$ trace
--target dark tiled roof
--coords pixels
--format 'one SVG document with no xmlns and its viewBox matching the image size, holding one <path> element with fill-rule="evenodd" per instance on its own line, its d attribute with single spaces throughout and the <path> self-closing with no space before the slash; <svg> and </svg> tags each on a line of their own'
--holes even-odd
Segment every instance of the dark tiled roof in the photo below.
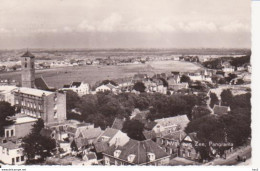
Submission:
<svg viewBox="0 0 260 171">
<path fill-rule="evenodd" d="M 123 128 L 124 120 L 117 118 L 116 117 L 111 128 L 121 130 Z"/>
<path fill-rule="evenodd" d="M 72 87 L 76 86 L 74 87 L 79 87 L 81 84 L 81 82 L 72 82 L 71 87 L 74 86 Z"/>
<path fill-rule="evenodd" d="M 150 162 L 150 161 L 147 155 L 149 153 L 153 153 L 155 156 L 155 160 L 157 160 L 168 156 L 168 154 L 157 144 L 151 140 L 138 141 L 134 140 L 131 140 L 123 146 L 119 146 L 117 147 L 114 145 L 112 146 L 102 154 L 107 154 L 111 156 L 115 156 L 114 155 L 115 150 L 120 150 L 121 152 L 118 158 L 123 160 L 128 161 L 128 156 L 131 155 L 136 155 L 131 163 L 134 164 L 139 164 L 137 165 L 144 164 Z"/>
<path fill-rule="evenodd" d="M 223 115 L 223 114 L 227 114 L 228 112 L 228 107 L 224 106 L 214 105 L 213 110 L 215 115 L 216 114 Z"/>
<path fill-rule="evenodd" d="M 97 157 L 95 153 L 89 153 L 85 156 L 87 156 L 88 160 L 97 159 Z"/>
<path fill-rule="evenodd" d="M 109 148 L 109 144 L 106 142 L 97 142 L 93 144 L 95 145 L 94 146 L 97 153 L 103 152 L 107 150 Z"/>
<path fill-rule="evenodd" d="M 142 132 L 146 140 L 147 138 L 147 140 L 150 139 L 156 138 L 156 133 L 153 131 L 149 131 L 145 130 Z"/>
<path fill-rule="evenodd" d="M 20 57 L 27 57 L 34 58 L 35 57 L 31 52 L 27 51 Z"/>
<path fill-rule="evenodd" d="M 63 88 L 70 88 L 70 85 L 64 85 Z"/>
<path fill-rule="evenodd" d="M 36 78 L 35 81 L 35 85 L 37 89 L 45 90 L 48 91 L 50 89 L 45 81 L 41 76 L 40 78 Z"/>
</svg>

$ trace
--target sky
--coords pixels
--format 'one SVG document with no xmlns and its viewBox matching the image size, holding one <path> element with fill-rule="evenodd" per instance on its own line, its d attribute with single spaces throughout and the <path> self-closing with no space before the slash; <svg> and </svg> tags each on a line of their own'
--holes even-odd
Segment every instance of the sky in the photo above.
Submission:
<svg viewBox="0 0 260 171">
<path fill-rule="evenodd" d="M 251 48 L 251 0 L 21 0 L 0 0 L 0 49 L 41 48 L 149 48 Z"/>
</svg>

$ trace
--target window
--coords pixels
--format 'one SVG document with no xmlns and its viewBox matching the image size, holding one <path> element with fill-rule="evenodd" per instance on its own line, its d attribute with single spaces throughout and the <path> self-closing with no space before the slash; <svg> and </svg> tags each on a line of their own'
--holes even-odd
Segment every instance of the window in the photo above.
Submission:
<svg viewBox="0 0 260 171">
<path fill-rule="evenodd" d="M 7 155 L 9 155 L 9 149 L 7 147 Z"/>
<path fill-rule="evenodd" d="M 15 135 L 14 134 L 14 130 L 11 130 L 11 136 Z"/>
<path fill-rule="evenodd" d="M 107 157 L 105 157 L 105 165 L 110 165 L 110 159 Z"/>
<path fill-rule="evenodd" d="M 27 62 L 25 62 L 25 68 L 27 68 Z"/>
<path fill-rule="evenodd" d="M 12 158 L 12 164 L 15 164 L 15 158 Z"/>
<path fill-rule="evenodd" d="M 9 137 L 9 130 L 7 130 L 6 133 L 6 137 Z"/>
<path fill-rule="evenodd" d="M 121 152 L 120 150 L 115 150 L 114 153 L 114 157 L 118 158 L 120 156 Z"/>
<path fill-rule="evenodd" d="M 16 157 L 16 162 L 19 162 L 19 157 Z"/>
<path fill-rule="evenodd" d="M 57 118 L 57 111 L 54 111 L 54 118 Z"/>
<path fill-rule="evenodd" d="M 130 162 L 133 162 L 135 157 L 135 155 L 134 154 L 130 154 L 127 159 L 129 163 Z"/>
<path fill-rule="evenodd" d="M 154 161 L 155 159 L 155 154 L 153 153 L 148 153 L 147 155 L 150 161 Z"/>
<path fill-rule="evenodd" d="M 21 161 L 24 161 L 24 156 L 21 156 Z"/>
</svg>

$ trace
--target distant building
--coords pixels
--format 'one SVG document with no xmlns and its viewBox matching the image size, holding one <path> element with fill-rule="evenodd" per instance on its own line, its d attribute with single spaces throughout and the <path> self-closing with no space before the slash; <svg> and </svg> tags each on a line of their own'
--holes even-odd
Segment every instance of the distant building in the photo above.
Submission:
<svg viewBox="0 0 260 171">
<path fill-rule="evenodd" d="M 103 152 L 104 160 L 104 164 L 107 165 L 152 165 L 156 166 L 161 165 L 165 165 L 169 164 L 170 157 L 161 147 L 151 140 L 139 141 L 134 140 L 130 140 L 124 145 L 113 145 Z"/>
<path fill-rule="evenodd" d="M 115 118 L 115 119 L 111 127 L 111 128 L 115 129 L 122 130 L 124 122 L 125 122 L 124 119 Z"/>
<path fill-rule="evenodd" d="M 44 120 L 45 124 L 49 125 L 50 124 L 63 123 L 66 119 L 66 94 L 41 90 L 30 88 L 28 88 L 23 87 L 13 90 L 13 91 L 15 102 L 15 106 L 21 110 L 21 113 L 36 118 L 40 118 Z"/>
<path fill-rule="evenodd" d="M 117 87 L 114 85 L 110 83 L 106 84 L 104 86 L 104 84 L 100 86 L 95 89 L 96 92 L 104 92 L 108 91 L 115 92 L 117 91 Z"/>
<path fill-rule="evenodd" d="M 82 82 L 73 82 L 69 85 L 64 85 L 64 87 L 60 90 L 66 90 L 64 91 L 70 90 L 75 92 L 80 96 L 82 96 L 90 93 L 90 88 L 89 84 Z"/>
<path fill-rule="evenodd" d="M 152 130 L 157 134 L 159 133 L 166 134 L 174 132 L 180 130 L 184 130 L 188 123 L 190 122 L 187 116 L 188 115 L 181 115 L 173 117 L 172 117 L 160 119 L 154 120 L 154 121 L 156 124 L 153 128 Z"/>
<path fill-rule="evenodd" d="M 20 140 L 10 140 L 2 138 L 0 138 L 0 161 L 4 163 L 4 164 L 15 165 L 21 165 L 25 164 L 26 160 L 26 158 L 23 153 L 23 147 L 22 149 Z"/>
</svg>

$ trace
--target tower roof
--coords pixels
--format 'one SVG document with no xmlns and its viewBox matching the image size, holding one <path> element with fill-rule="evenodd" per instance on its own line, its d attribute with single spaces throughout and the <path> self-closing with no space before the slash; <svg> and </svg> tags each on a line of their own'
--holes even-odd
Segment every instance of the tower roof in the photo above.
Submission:
<svg viewBox="0 0 260 171">
<path fill-rule="evenodd" d="M 31 52 L 27 50 L 21 57 L 27 57 L 34 58 L 35 57 Z"/>
</svg>

